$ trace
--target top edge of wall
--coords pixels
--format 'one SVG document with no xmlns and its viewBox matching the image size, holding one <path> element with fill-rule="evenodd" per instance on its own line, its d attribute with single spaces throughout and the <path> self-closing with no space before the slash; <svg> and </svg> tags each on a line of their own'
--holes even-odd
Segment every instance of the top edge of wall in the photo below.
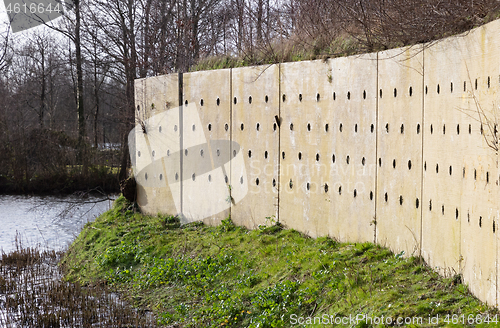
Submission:
<svg viewBox="0 0 500 328">
<path fill-rule="evenodd" d="M 233 68 L 227 68 L 211 70 L 203 70 L 183 73 L 188 74 L 203 72 L 220 71 L 235 69 L 234 70 L 253 68 L 260 69 L 284 64 L 289 65 L 300 63 L 305 63 L 309 62 L 313 63 L 322 62 L 326 64 L 331 60 L 336 60 L 342 58 L 353 59 L 355 58 L 368 57 L 372 58 L 378 54 L 399 52 L 403 53 L 409 50 L 413 52 L 413 48 L 417 52 L 430 48 L 443 41 L 447 41 L 459 38 L 472 36 L 479 31 L 489 29 L 493 29 L 500 30 L 500 18 L 493 21 L 456 35 L 423 43 L 384 50 L 375 52 L 358 54 L 349 56 L 337 57 L 328 57 L 320 59 L 278 63 L 259 65 L 252 65 Z M 170 73 L 168 74 L 159 75 L 152 77 L 141 78 L 134 80 L 137 81 L 165 76 L 177 75 L 180 73 Z"/>
</svg>

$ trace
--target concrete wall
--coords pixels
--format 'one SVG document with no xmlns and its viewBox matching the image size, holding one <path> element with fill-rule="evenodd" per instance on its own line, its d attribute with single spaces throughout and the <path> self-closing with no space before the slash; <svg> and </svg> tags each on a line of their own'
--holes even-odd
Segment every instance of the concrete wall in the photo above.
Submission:
<svg viewBox="0 0 500 328">
<path fill-rule="evenodd" d="M 235 223 L 251 228 L 275 221 L 315 237 L 328 235 L 341 241 L 360 242 L 369 241 L 385 245 L 395 252 L 424 257 L 428 264 L 444 275 L 461 273 L 475 295 L 492 305 L 498 305 L 498 255 L 499 182 L 497 140 L 500 76 L 500 21 L 495 21 L 466 34 L 423 45 L 337 59 L 169 75 L 136 81 L 137 120 L 145 122 L 146 130 L 137 128 L 132 140 L 137 145 L 133 156 L 138 184 L 138 203 L 146 213 L 182 213 L 185 221 L 202 220 L 209 224 L 215 224 L 230 215 Z"/>
</svg>

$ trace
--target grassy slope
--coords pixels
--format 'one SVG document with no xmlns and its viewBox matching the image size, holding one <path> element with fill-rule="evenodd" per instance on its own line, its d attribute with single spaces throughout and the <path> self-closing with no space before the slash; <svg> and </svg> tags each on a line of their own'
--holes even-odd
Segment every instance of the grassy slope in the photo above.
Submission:
<svg viewBox="0 0 500 328">
<path fill-rule="evenodd" d="M 466 286 L 459 283 L 459 277 L 441 278 L 416 258 L 404 258 L 374 244 L 342 244 L 328 238 L 311 239 L 293 230 L 282 230 L 278 225 L 253 231 L 234 226 L 228 219 L 219 227 L 210 227 L 197 223 L 180 227 L 173 218 L 144 216 L 135 212 L 133 207 L 122 197 L 116 201 L 114 208 L 87 225 L 71 247 L 62 263 L 66 267 L 68 279 L 90 284 L 107 282 L 123 292 L 138 306 L 150 308 L 158 314 L 161 323 L 192 327 L 237 326 L 272 327 L 291 326 L 290 315 L 317 317 L 326 314 L 341 317 L 363 313 L 376 317 L 423 317 L 424 325 L 430 316 L 446 318 L 446 314 L 465 315 L 466 320 L 469 315 L 488 314 L 492 317 L 498 313 L 480 302 L 468 292 Z"/>
</svg>

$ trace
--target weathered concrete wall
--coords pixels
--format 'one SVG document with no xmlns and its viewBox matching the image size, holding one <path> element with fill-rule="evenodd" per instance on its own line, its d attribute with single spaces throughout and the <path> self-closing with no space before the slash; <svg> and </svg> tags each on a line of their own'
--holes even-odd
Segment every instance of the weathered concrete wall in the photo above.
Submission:
<svg viewBox="0 0 500 328">
<path fill-rule="evenodd" d="M 475 295 L 490 304 L 497 305 L 500 291 L 497 285 L 498 275 L 499 173 L 497 147 L 500 87 L 500 21 L 495 21 L 463 35 L 428 44 L 345 58 L 161 76 L 136 81 L 137 120 L 145 127 L 137 127 L 131 139 L 137 148 L 132 154 L 138 186 L 138 203 L 146 213 L 182 213 L 185 221 L 202 220 L 209 224 L 216 224 L 229 215 L 235 223 L 252 229 L 275 220 L 314 237 L 327 235 L 342 241 L 361 242 L 370 241 L 385 245 L 395 252 L 422 257 L 442 274 L 461 273 Z"/>
</svg>

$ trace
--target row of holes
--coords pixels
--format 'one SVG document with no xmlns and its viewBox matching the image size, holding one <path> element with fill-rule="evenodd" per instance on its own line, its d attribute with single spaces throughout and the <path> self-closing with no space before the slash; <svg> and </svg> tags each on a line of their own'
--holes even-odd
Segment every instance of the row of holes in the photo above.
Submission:
<svg viewBox="0 0 500 328">
<path fill-rule="evenodd" d="M 411 96 L 413 95 L 413 89 L 411 85 L 408 90 L 408 95 Z M 467 83 L 465 80 L 463 83 L 463 92 L 467 91 Z M 491 79 L 488 75 L 487 80 L 487 87 L 490 88 L 491 83 Z M 478 79 L 475 79 L 474 88 L 476 91 L 478 88 Z M 453 93 L 454 87 L 453 82 L 450 82 L 450 92 Z M 321 98 L 320 93 L 316 93 L 316 101 L 319 102 Z M 441 91 L 439 83 L 437 85 L 436 90 L 439 95 Z M 349 90 L 346 95 L 347 99 L 350 100 L 351 98 L 351 93 Z M 366 90 L 364 90 L 362 94 L 363 99 L 367 98 Z M 397 97 L 397 88 L 394 88 L 393 93 L 394 97 Z M 302 94 L 298 94 L 298 98 L 300 102 L 303 100 Z M 282 94 L 282 101 L 285 102 L 286 100 L 286 94 Z M 252 96 L 249 96 L 248 103 L 251 104 L 253 100 Z M 337 98 L 336 92 L 334 92 L 332 97 L 335 101 Z M 232 103 L 237 104 L 238 100 L 235 96 Z M 218 107 L 220 104 L 220 98 L 217 98 L 216 103 Z M 383 92 L 380 88 L 379 93 L 380 98 L 382 98 Z M 266 94 L 265 99 L 266 104 L 269 100 L 269 97 Z M 428 94 L 428 86 L 425 86 L 425 94 Z M 199 105 L 204 106 L 204 101 L 202 98 Z M 185 103 L 186 107 L 188 105 L 188 101 L 186 99 Z M 499 79 L 500 82 L 500 76 Z M 139 105 L 138 108 L 139 111 Z"/>
<path fill-rule="evenodd" d="M 491 79 L 489 75 L 487 78 L 487 88 L 490 88 L 491 84 Z M 408 90 L 409 97 L 413 95 L 413 89 L 411 85 Z M 478 80 L 476 77 L 474 84 L 474 89 L 477 90 L 478 88 Z M 463 83 L 463 91 L 466 92 L 467 90 L 467 83 L 465 80 Z M 450 82 L 450 93 L 453 93 L 454 89 L 453 82 Z M 436 91 L 439 95 L 441 91 L 440 85 L 437 84 Z M 318 92 L 316 95 L 316 101 L 320 102 L 321 96 Z M 351 98 L 351 94 L 349 90 L 346 95 L 348 100 L 352 99 Z M 394 88 L 393 93 L 394 97 L 397 97 L 397 88 Z M 364 90 L 362 94 L 363 99 L 366 99 L 366 90 Z M 236 104 L 238 103 L 237 97 L 233 97 L 233 103 Z M 252 96 L 249 96 L 248 103 L 251 104 L 253 100 Z M 302 101 L 303 97 L 302 94 L 298 94 L 299 101 Z M 220 106 L 220 98 L 217 98 L 216 101 L 217 106 Z M 282 96 L 282 101 L 285 102 L 286 100 L 286 96 L 284 93 Z M 380 98 L 382 98 L 383 92 L 380 88 L 379 93 Z M 333 100 L 336 100 L 337 96 L 335 92 L 333 92 Z M 264 99 L 268 104 L 269 98 L 267 94 Z M 428 86 L 425 86 L 425 94 L 428 94 Z M 204 101 L 202 98 L 199 105 L 204 106 Z M 187 106 L 189 102 L 185 99 L 185 105 Z M 151 108 L 153 109 L 156 107 L 152 103 Z M 138 104 L 137 111 L 140 111 L 140 107 Z M 499 83 L 500 81 L 500 75 L 499 77 Z"/>
<path fill-rule="evenodd" d="M 493 127 L 494 131 L 492 132 L 496 135 L 498 133 L 497 124 L 495 123 Z M 401 124 L 400 129 L 400 133 L 403 134 L 405 130 L 404 124 Z M 460 125 L 457 123 L 456 130 L 457 135 L 461 134 L 460 133 Z M 468 124 L 468 131 L 470 135 L 472 132 L 472 124 Z M 329 125 L 330 124 L 326 123 L 324 128 L 326 133 L 329 131 Z M 343 123 L 339 123 L 339 131 L 343 133 Z M 389 133 L 389 123 L 386 123 L 385 128 L 386 133 Z M 421 133 L 420 132 L 420 124 L 417 124 L 416 129 L 417 134 Z M 480 124 L 480 133 L 483 134 L 484 132 L 483 124 Z M 307 130 L 311 131 L 312 127 L 310 123 L 307 123 Z M 358 124 L 354 124 L 354 130 L 357 134 L 358 130 Z M 433 134 L 434 128 L 432 124 L 430 124 L 430 133 Z M 374 126 L 372 123 L 370 127 L 370 132 L 373 133 L 374 131 Z M 256 130 L 259 131 L 261 126 L 259 122 L 256 125 Z M 294 128 L 294 124 L 290 123 L 289 127 L 292 132 Z M 443 134 L 446 134 L 446 126 L 447 125 L 443 124 Z M 210 132 L 212 129 L 212 125 L 210 122 L 207 127 Z M 273 123 L 273 130 L 276 131 L 277 127 L 277 123 Z M 224 127 L 225 131 L 228 131 L 229 125 L 226 123 Z M 244 131 L 244 123 L 241 123 L 240 130 Z M 175 125 L 173 128 L 176 133 L 179 126 Z M 195 131 L 196 128 L 194 124 L 192 126 L 192 131 Z M 162 128 L 163 127 L 159 126 L 159 132 L 162 133 Z"/>
</svg>

